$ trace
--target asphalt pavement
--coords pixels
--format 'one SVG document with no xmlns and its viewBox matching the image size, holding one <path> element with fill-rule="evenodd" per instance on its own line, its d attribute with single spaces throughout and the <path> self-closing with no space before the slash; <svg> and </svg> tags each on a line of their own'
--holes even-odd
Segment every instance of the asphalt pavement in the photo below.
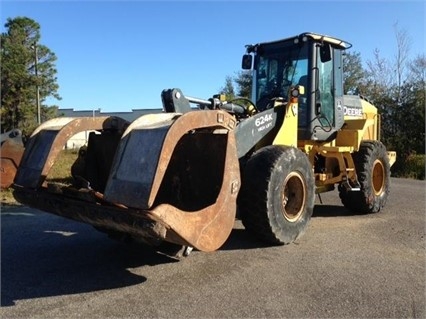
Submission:
<svg viewBox="0 0 426 319">
<path fill-rule="evenodd" d="M 1 207 L 1 318 L 273 318 L 426 318 L 425 200 L 426 181 L 392 178 L 391 194 L 387 205 L 381 213 L 369 215 L 350 214 L 341 204 L 337 192 L 322 194 L 322 205 L 319 200 L 305 234 L 292 245 L 273 247 L 266 246 L 250 236 L 238 220 L 230 237 L 223 247 L 212 253 L 193 251 L 189 257 L 177 261 L 142 245 L 116 242 L 88 225 L 25 207 Z"/>
</svg>

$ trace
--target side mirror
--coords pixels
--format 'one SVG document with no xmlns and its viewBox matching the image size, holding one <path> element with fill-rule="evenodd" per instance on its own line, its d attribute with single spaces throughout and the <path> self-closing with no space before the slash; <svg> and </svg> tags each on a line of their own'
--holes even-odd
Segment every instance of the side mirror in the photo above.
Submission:
<svg viewBox="0 0 426 319">
<path fill-rule="evenodd" d="M 252 55 L 248 54 L 244 54 L 242 60 L 242 69 L 246 70 L 250 70 L 252 67 Z"/>
<path fill-rule="evenodd" d="M 323 43 L 320 47 L 320 58 L 322 63 L 323 63 L 327 62 L 331 60 L 331 46 L 327 43 Z"/>
</svg>

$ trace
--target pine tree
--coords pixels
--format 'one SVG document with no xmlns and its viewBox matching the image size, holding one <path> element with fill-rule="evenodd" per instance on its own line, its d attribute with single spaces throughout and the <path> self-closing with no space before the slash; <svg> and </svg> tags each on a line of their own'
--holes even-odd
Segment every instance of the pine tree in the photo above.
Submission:
<svg viewBox="0 0 426 319">
<path fill-rule="evenodd" d="M 29 135 L 38 124 L 38 119 L 42 122 L 52 117 L 55 113 L 55 107 L 49 107 L 43 104 L 48 95 L 60 100 L 56 75 L 57 71 L 55 67 L 56 56 L 50 49 L 40 43 L 40 25 L 35 21 L 26 17 L 17 17 L 12 19 L 8 18 L 5 26 L 6 32 L 1 34 L 1 129 L 2 133 L 14 128 L 20 128 L 24 135 Z"/>
</svg>

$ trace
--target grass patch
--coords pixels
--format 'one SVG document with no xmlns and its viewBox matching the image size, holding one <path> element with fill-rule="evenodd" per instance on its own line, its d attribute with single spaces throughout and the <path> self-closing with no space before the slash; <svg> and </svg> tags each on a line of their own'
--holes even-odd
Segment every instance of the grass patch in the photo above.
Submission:
<svg viewBox="0 0 426 319">
<path fill-rule="evenodd" d="M 410 155 L 407 157 L 400 160 L 396 162 L 392 168 L 392 172 L 394 177 L 410 178 L 412 179 L 425 180 L 426 155 L 423 154 L 419 155 Z"/>
<path fill-rule="evenodd" d="M 14 198 L 12 193 L 12 189 L 10 187 L 9 189 L 1 190 L 1 206 L 15 206 L 20 205 Z"/>
<path fill-rule="evenodd" d="M 47 181 L 64 183 L 67 184 L 71 184 L 72 180 L 71 171 L 71 167 L 73 163 L 74 163 L 78 156 L 78 150 L 62 150 L 58 157 L 51 169 L 46 179 Z"/>
</svg>

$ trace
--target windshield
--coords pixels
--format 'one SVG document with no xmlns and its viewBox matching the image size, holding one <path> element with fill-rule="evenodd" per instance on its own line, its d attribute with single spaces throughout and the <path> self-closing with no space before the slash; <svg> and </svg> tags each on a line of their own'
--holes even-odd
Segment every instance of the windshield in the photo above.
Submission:
<svg viewBox="0 0 426 319">
<path fill-rule="evenodd" d="M 307 90 L 306 76 L 308 72 L 308 46 L 305 45 L 301 47 L 292 43 L 275 44 L 265 45 L 259 48 L 256 63 L 256 90 L 255 95 L 257 107 L 261 110 L 269 107 L 272 98 L 281 97 L 287 99 L 290 86 L 299 84 L 304 85 Z"/>
</svg>

